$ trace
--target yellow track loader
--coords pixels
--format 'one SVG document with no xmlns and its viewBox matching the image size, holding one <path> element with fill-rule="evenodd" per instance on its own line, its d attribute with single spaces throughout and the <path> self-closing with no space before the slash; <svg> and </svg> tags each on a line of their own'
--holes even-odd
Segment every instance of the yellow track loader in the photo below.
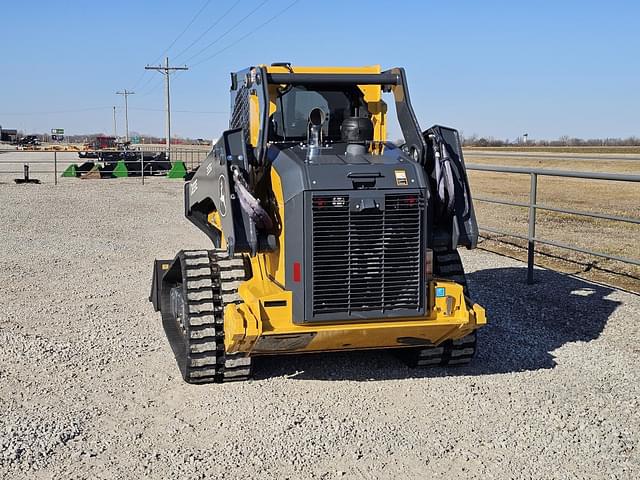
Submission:
<svg viewBox="0 0 640 480">
<path fill-rule="evenodd" d="M 382 71 L 379 66 L 357 67 L 298 67 L 283 63 L 253 67 L 231 74 L 231 122 L 198 169 L 184 185 L 185 217 L 211 238 L 212 250 L 181 250 L 173 260 L 155 260 L 150 299 L 160 316 L 183 378 L 190 384 L 242 380 L 250 377 L 252 360 L 255 356 L 370 349 L 393 349 L 412 366 L 453 365 L 468 363 L 477 351 L 475 330 L 486 323 L 485 310 L 470 299 L 457 246 L 476 247 L 478 231 L 457 130 L 436 125 L 422 132 L 411 105 L 405 73 L 400 67 Z M 387 98 L 393 101 L 404 143 L 400 146 L 387 141 Z"/>
</svg>

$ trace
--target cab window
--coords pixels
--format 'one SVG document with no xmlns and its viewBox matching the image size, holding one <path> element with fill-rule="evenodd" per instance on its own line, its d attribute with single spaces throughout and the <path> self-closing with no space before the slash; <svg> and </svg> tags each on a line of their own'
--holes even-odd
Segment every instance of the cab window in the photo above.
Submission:
<svg viewBox="0 0 640 480">
<path fill-rule="evenodd" d="M 307 136 L 308 118 L 310 111 L 315 108 L 319 108 L 324 111 L 327 119 L 323 128 L 323 134 L 326 140 L 340 140 L 340 127 L 344 118 L 351 116 L 370 116 L 363 98 L 363 94 L 356 85 L 343 89 L 317 89 L 310 86 L 291 86 L 279 93 L 276 102 L 276 110 L 271 117 L 270 140 L 305 140 Z"/>
</svg>

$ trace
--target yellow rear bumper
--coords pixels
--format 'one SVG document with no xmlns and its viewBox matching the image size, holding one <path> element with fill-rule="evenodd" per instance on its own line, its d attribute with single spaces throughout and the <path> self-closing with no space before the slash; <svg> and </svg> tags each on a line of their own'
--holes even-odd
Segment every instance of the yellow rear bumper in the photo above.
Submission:
<svg viewBox="0 0 640 480">
<path fill-rule="evenodd" d="M 453 282 L 439 280 L 431 282 L 429 298 L 433 299 L 424 317 L 381 319 L 358 323 L 346 318 L 344 322 L 319 325 L 315 324 L 296 324 L 291 317 L 291 292 L 280 290 L 258 297 L 248 288 L 240 288 L 240 294 L 245 303 L 228 305 L 225 310 L 225 346 L 227 352 L 244 352 L 255 355 L 307 352 L 404 347 L 419 345 L 436 345 L 446 340 L 462 338 L 486 323 L 485 310 L 465 297 L 461 286 Z"/>
</svg>

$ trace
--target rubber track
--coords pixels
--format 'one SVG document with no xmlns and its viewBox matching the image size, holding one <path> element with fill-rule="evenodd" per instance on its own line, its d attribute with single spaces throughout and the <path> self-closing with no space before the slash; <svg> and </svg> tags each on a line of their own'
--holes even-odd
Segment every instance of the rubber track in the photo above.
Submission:
<svg viewBox="0 0 640 480">
<path fill-rule="evenodd" d="M 398 351 L 401 357 L 409 366 L 416 367 L 465 365 L 469 363 L 475 355 L 477 343 L 477 337 L 475 332 L 456 340 L 448 340 L 437 346 L 420 348 L 404 349 Z M 439 249 L 434 249 L 433 256 L 433 269 L 434 277 L 451 280 L 463 286 L 465 296 L 469 297 L 469 291 L 461 259 L 457 250 Z"/>
<path fill-rule="evenodd" d="M 241 354 L 231 355 L 226 354 L 224 348 L 224 308 L 227 304 L 240 301 L 237 291 L 238 287 L 244 280 L 246 275 L 244 261 L 240 254 L 230 258 L 225 251 L 219 250 L 202 251 L 181 251 L 183 266 L 183 295 L 186 305 L 183 331 L 186 353 L 186 370 L 183 376 L 188 383 L 218 383 L 248 379 L 251 374 L 251 359 Z"/>
<path fill-rule="evenodd" d="M 434 277 L 438 278 L 438 277 L 453 281 L 463 286 L 464 294 L 469 297 L 469 292 L 463 265 L 459 254 L 457 250 L 451 250 L 439 248 L 433 250 L 433 271 Z"/>
</svg>

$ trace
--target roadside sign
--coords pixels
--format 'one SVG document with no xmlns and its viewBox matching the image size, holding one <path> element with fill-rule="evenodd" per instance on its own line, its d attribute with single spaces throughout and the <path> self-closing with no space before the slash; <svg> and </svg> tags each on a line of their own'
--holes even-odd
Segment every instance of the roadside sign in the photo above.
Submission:
<svg viewBox="0 0 640 480">
<path fill-rule="evenodd" d="M 63 135 L 64 133 L 64 129 L 56 128 L 55 129 L 51 129 L 51 134 L 54 135 Z"/>
<path fill-rule="evenodd" d="M 138 136 L 135 136 L 131 137 L 131 143 L 134 144 L 139 144 L 140 142 L 140 137 Z"/>
<path fill-rule="evenodd" d="M 60 141 L 64 140 L 64 135 L 59 135 L 55 134 L 51 136 L 51 137 L 53 141 Z"/>
</svg>

